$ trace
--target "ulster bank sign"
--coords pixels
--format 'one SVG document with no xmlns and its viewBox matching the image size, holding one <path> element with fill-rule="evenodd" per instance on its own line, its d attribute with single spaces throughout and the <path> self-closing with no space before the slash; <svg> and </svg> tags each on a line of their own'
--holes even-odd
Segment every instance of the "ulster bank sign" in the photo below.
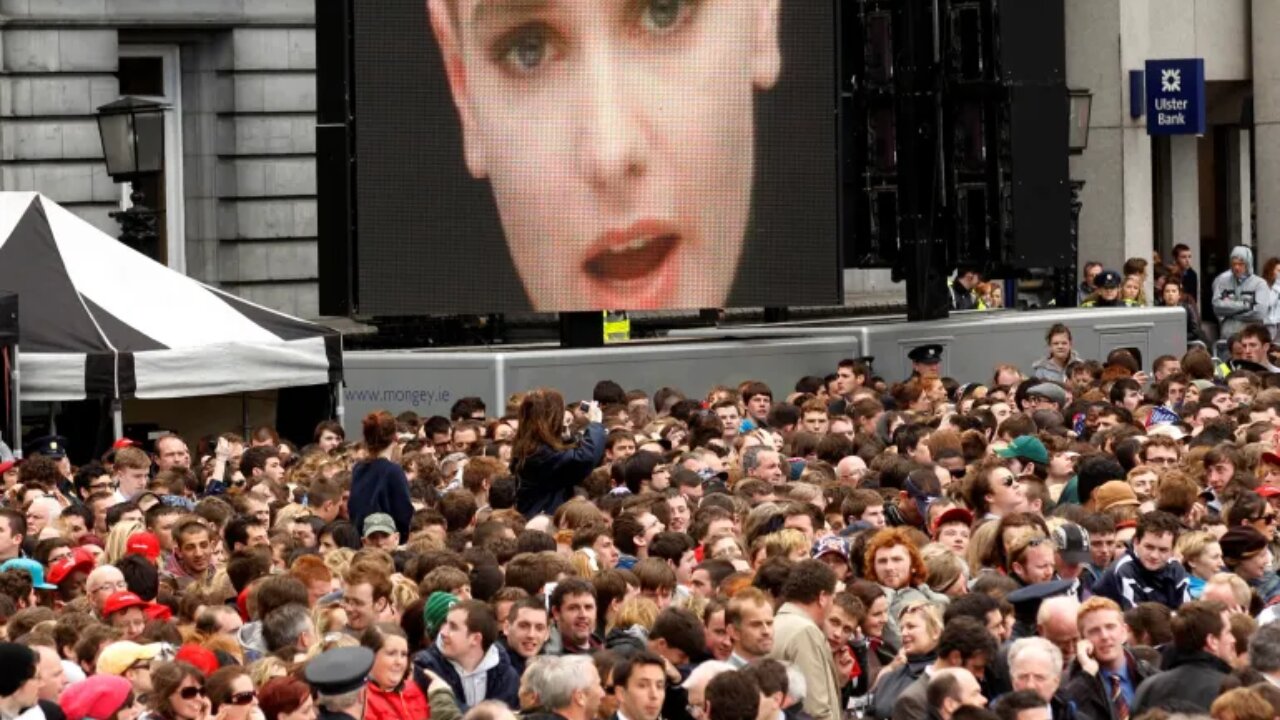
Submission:
<svg viewBox="0 0 1280 720">
<path fill-rule="evenodd" d="M 1204 59 L 1148 60 L 1145 65 L 1147 130 L 1150 135 L 1203 135 L 1206 129 L 1205 108 L 1205 84 Z"/>
</svg>

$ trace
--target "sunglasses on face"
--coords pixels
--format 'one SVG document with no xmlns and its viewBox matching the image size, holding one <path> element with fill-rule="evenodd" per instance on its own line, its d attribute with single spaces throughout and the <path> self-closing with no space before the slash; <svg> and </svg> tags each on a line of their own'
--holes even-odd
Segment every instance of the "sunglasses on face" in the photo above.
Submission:
<svg viewBox="0 0 1280 720">
<path fill-rule="evenodd" d="M 198 687 L 188 687 L 182 688 L 179 692 L 180 697 L 185 700 L 192 700 L 198 697 L 205 697 L 206 693 L 204 687 L 200 686 Z"/>
<path fill-rule="evenodd" d="M 229 700 L 230 704 L 238 706 L 244 706 L 252 703 L 256 696 L 254 692 L 250 691 L 246 692 L 238 693 L 232 695 Z"/>
<path fill-rule="evenodd" d="M 1269 525 L 1274 525 L 1277 521 L 1277 514 L 1266 514 L 1259 517 L 1254 518 L 1254 522 L 1263 522 Z"/>
</svg>

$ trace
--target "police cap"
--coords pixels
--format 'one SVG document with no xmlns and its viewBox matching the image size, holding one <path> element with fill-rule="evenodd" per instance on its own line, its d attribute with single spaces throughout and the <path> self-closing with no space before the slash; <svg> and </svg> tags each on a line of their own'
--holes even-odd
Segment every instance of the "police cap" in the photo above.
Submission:
<svg viewBox="0 0 1280 720">
<path fill-rule="evenodd" d="M 329 696 L 336 696 L 356 691 L 363 686 L 373 665 L 375 656 L 372 650 L 362 647 L 349 647 L 327 650 L 309 662 L 305 669 L 305 679 L 318 694 Z"/>
<path fill-rule="evenodd" d="M 907 356 L 909 360 L 916 363 L 931 364 L 936 364 L 941 362 L 941 358 L 944 350 L 943 346 L 939 344 L 928 344 L 912 348 Z"/>
</svg>

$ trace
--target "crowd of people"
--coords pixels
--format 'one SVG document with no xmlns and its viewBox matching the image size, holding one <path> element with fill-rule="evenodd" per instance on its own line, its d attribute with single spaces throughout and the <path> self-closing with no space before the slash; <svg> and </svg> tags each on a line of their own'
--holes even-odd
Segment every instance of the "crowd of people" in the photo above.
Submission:
<svg viewBox="0 0 1280 720">
<path fill-rule="evenodd" d="M 21 461 L 0 461 L 5 501 L 0 515 L 0 716 L 4 720 L 310 720 L 347 717 L 357 720 L 739 720 L 1159 720 L 1183 713 L 1223 720 L 1274 720 L 1280 713 L 1280 587 L 1276 526 L 1280 505 L 1280 379 L 1267 326 L 1251 322 L 1226 340 L 1234 357 L 1225 364 L 1200 347 L 1144 365 L 1129 351 L 1082 358 L 1064 325 L 1047 329 L 1045 357 L 1025 369 L 1003 364 L 975 383 L 940 377 L 941 347 L 916 348 L 911 378 L 887 382 L 860 358 L 843 361 L 827 376 L 804 376 L 784 392 L 756 380 L 692 395 L 671 386 L 649 393 L 601 380 L 590 397 L 570 400 L 545 387 L 514 394 L 501 409 L 464 397 L 446 418 L 372 412 L 353 438 L 335 421 L 322 422 L 306 444 L 294 445 L 268 427 L 190 440 L 168 434 L 146 446 L 122 437 L 105 456 L 73 467 L 62 437 L 40 438 Z"/>
</svg>

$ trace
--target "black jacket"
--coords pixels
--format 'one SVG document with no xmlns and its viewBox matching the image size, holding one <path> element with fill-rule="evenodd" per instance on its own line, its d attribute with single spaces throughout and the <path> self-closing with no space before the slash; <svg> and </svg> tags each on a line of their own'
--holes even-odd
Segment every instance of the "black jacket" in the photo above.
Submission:
<svg viewBox="0 0 1280 720">
<path fill-rule="evenodd" d="M 512 460 L 511 470 L 518 480 L 516 507 L 525 517 L 533 517 L 542 513 L 550 514 L 572 497 L 574 487 L 586 479 L 599 464 L 604 456 L 605 432 L 603 425 L 596 423 L 589 423 L 581 440 L 577 445 L 557 452 L 544 445 L 527 458 Z"/>
<path fill-rule="evenodd" d="M 441 678 L 452 690 L 459 708 L 464 712 L 469 709 L 466 705 L 466 698 L 461 679 L 451 662 L 443 656 L 438 646 L 434 645 L 420 652 L 413 659 L 414 677 L 425 695 L 429 684 L 423 670 L 429 670 Z M 502 701 L 510 707 L 519 707 L 519 690 L 520 676 L 514 669 L 504 648 L 498 643 L 499 663 L 487 672 L 485 699 Z"/>
<path fill-rule="evenodd" d="M 358 463 L 353 469 L 351 490 L 348 502 L 348 511 L 351 522 L 363 537 L 363 521 L 369 514 L 384 513 L 393 517 L 402 543 L 408 541 L 413 510 L 408 488 L 408 480 L 403 470 L 399 465 L 383 458 Z"/>
<path fill-rule="evenodd" d="M 1061 693 L 1074 704 L 1077 720 L 1115 720 L 1110 698 L 1110 690 L 1101 672 L 1094 675 L 1085 672 L 1077 660 L 1073 660 L 1062 688 Z M 1147 679 L 1157 674 L 1158 670 L 1150 665 L 1139 660 L 1126 650 L 1125 655 L 1131 683 L 1136 690 Z"/>
<path fill-rule="evenodd" d="M 1219 658 L 1202 650 L 1191 653 L 1172 652 L 1166 656 L 1166 670 L 1149 678 L 1138 687 L 1131 712 L 1131 718 L 1151 708 L 1161 708 L 1173 713 L 1207 714 L 1214 699 L 1220 694 L 1222 681 L 1233 670 L 1228 664 Z"/>
<path fill-rule="evenodd" d="M 876 685 L 869 713 L 870 717 L 879 718 L 891 718 L 893 714 L 894 704 L 900 694 L 919 678 L 928 666 L 937 660 L 936 652 L 922 655 L 908 655 L 907 664 L 881 676 Z"/>
<path fill-rule="evenodd" d="M 974 310 L 977 306 L 977 302 L 972 292 L 966 288 L 958 280 L 952 282 L 950 286 L 952 296 L 953 306 L 954 310 Z"/>
<path fill-rule="evenodd" d="M 1130 547 L 1122 558 L 1111 565 L 1093 586 L 1093 594 L 1109 598 L 1118 603 L 1124 611 L 1144 602 L 1156 602 L 1175 610 L 1184 602 L 1190 601 L 1188 576 L 1181 564 L 1171 559 L 1160 571 L 1152 572 L 1145 569 Z"/>
</svg>

